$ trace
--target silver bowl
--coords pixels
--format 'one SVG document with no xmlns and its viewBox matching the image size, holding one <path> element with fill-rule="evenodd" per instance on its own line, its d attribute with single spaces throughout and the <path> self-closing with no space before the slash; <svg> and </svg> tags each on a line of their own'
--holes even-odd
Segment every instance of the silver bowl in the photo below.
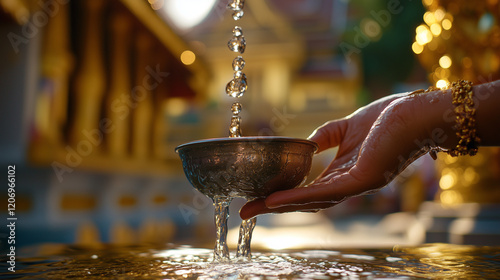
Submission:
<svg viewBox="0 0 500 280">
<path fill-rule="evenodd" d="M 182 144 L 175 149 L 181 158 L 185 174 L 192 186 L 211 198 L 218 196 L 235 197 L 242 197 L 250 200 L 265 197 L 276 191 L 290 189 L 298 186 L 304 182 L 310 170 L 313 156 L 318 147 L 316 143 L 308 140 L 283 137 L 239 137 L 235 138 L 220 138 L 203 140 Z"/>
</svg>

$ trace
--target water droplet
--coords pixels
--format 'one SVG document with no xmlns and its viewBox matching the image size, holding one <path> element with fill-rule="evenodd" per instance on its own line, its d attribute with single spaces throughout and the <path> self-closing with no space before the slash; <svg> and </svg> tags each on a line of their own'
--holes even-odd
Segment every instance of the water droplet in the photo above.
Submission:
<svg viewBox="0 0 500 280">
<path fill-rule="evenodd" d="M 243 79 L 239 78 L 234 78 L 236 79 L 233 79 L 227 84 L 226 89 L 226 93 L 230 96 L 237 98 L 241 97 L 246 92 L 247 88 L 247 81 Z"/>
<path fill-rule="evenodd" d="M 244 0 L 233 0 L 228 4 L 227 8 L 228 8 L 234 11 L 243 10 L 244 2 Z"/>
<path fill-rule="evenodd" d="M 241 137 L 241 128 L 240 124 L 241 118 L 238 116 L 234 116 L 231 118 L 231 122 L 229 130 L 230 137 Z"/>
<path fill-rule="evenodd" d="M 247 78 L 245 74 L 241 71 L 236 71 L 234 74 L 234 78 L 237 79 L 243 79 L 246 83 L 247 79 Z"/>
<path fill-rule="evenodd" d="M 238 20 L 242 18 L 244 14 L 243 10 L 238 10 L 240 11 L 234 11 L 232 15 L 232 16 L 234 20 Z"/>
<path fill-rule="evenodd" d="M 239 37 L 234 37 L 228 41 L 228 47 L 231 51 L 235 52 L 244 53 L 246 45 L 246 42 L 243 36 L 237 36 Z"/>
<path fill-rule="evenodd" d="M 231 112 L 232 110 L 233 115 L 238 115 L 241 111 L 242 108 L 240 103 L 238 102 L 234 102 L 236 103 L 233 103 L 231 107 Z"/>
<path fill-rule="evenodd" d="M 238 26 L 236 26 L 234 27 L 232 32 L 235 37 L 238 37 L 243 35 L 242 28 Z"/>
<path fill-rule="evenodd" d="M 240 71 L 244 68 L 245 64 L 245 60 L 241 56 L 237 56 L 233 61 L 232 63 L 232 67 L 234 71 Z"/>
</svg>

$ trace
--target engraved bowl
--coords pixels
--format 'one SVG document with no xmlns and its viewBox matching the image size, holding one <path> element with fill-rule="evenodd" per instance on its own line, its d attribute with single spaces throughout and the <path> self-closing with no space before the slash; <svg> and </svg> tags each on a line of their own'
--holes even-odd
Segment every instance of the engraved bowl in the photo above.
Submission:
<svg viewBox="0 0 500 280">
<path fill-rule="evenodd" d="M 310 170 L 314 153 L 318 148 L 316 143 L 308 140 L 284 137 L 270 137 L 244 137 L 208 139 L 182 144 L 175 149 L 180 156 L 185 174 L 192 186 L 211 198 L 218 196 L 237 197 L 242 197 L 250 200 L 265 197 L 276 191 L 290 189 L 298 186 L 304 182 Z"/>
</svg>

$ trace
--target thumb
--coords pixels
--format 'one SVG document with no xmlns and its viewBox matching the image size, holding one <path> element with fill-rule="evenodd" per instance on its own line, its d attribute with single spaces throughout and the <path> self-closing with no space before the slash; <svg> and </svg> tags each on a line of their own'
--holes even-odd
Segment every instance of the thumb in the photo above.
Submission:
<svg viewBox="0 0 500 280">
<path fill-rule="evenodd" d="M 317 143 L 319 147 L 317 153 L 318 153 L 329 148 L 338 146 L 344 137 L 347 126 L 347 119 L 341 119 L 339 120 L 335 120 L 326 122 L 326 123 L 314 130 L 312 134 L 308 138 L 308 139 Z"/>
</svg>

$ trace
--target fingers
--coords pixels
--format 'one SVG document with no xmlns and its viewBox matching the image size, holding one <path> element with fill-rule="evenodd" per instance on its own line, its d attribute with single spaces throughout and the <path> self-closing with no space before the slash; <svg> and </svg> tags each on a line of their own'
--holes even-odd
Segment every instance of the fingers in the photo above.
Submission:
<svg viewBox="0 0 500 280">
<path fill-rule="evenodd" d="M 318 153 L 329 148 L 333 147 L 338 146 L 344 137 L 347 126 L 346 119 L 341 119 L 339 120 L 329 121 L 316 129 L 308 138 L 308 139 L 313 141 L 317 143 L 319 147 Z"/>
<path fill-rule="evenodd" d="M 240 217 L 244 220 L 251 218 L 260 214 L 270 213 L 270 209 L 266 207 L 264 199 L 258 199 L 246 203 L 240 210 Z"/>
<path fill-rule="evenodd" d="M 261 214 L 274 213 L 297 212 L 295 211 L 308 212 L 316 212 L 322 209 L 328 208 L 333 206 L 337 203 L 312 203 L 305 205 L 289 205 L 281 207 L 271 209 L 266 206 L 264 199 L 260 199 L 249 202 L 242 207 L 240 211 L 240 217 L 245 220 Z"/>
<path fill-rule="evenodd" d="M 355 167 L 348 171 L 340 174 L 331 174 L 320 179 L 312 183 L 305 187 L 276 192 L 271 194 L 265 199 L 260 199 L 246 203 L 239 212 L 242 219 L 247 219 L 261 214 L 272 213 L 280 213 L 296 211 L 315 211 L 333 206 L 341 202 L 350 197 L 356 196 L 367 192 L 373 190 L 381 188 L 384 184 L 378 180 L 365 176 L 354 175 L 350 173 L 357 173 Z"/>
<path fill-rule="evenodd" d="M 273 193 L 267 197 L 265 202 L 266 206 L 271 209 L 289 205 L 301 205 L 313 203 L 338 203 L 344 200 L 346 197 L 354 195 L 354 189 L 358 189 L 349 178 L 348 174 L 344 173 L 331 179 L 313 183 L 305 187 L 292 189 Z"/>
</svg>

